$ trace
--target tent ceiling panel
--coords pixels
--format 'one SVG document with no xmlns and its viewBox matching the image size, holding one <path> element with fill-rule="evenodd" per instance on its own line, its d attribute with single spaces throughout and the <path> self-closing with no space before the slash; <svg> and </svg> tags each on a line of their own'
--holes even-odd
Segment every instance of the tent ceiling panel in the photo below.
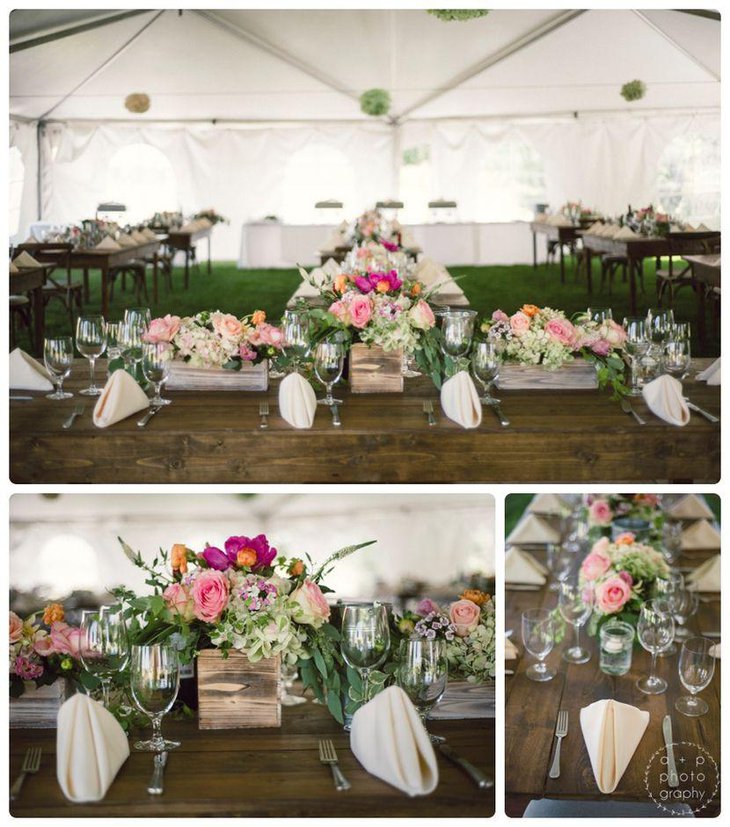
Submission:
<svg viewBox="0 0 730 827">
<path fill-rule="evenodd" d="M 688 14 L 678 14 L 671 10 L 643 10 L 642 14 L 662 31 L 690 54 L 694 56 L 712 72 L 716 77 L 720 77 L 721 69 L 720 39 L 718 22 L 707 18 Z"/>
<path fill-rule="evenodd" d="M 72 27 L 84 24 L 94 20 L 100 20 L 119 11 L 83 9 L 79 10 L 49 9 L 27 9 L 23 10 L 13 10 L 10 14 L 9 23 L 10 41 L 13 42 L 37 36 L 68 27 Z"/>
</svg>

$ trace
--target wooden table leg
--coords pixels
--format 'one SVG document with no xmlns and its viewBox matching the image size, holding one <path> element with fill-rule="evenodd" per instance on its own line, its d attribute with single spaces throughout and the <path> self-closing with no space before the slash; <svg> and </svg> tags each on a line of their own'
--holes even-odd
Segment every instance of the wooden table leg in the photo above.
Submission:
<svg viewBox="0 0 730 827">
<path fill-rule="evenodd" d="M 533 264 L 533 270 L 537 269 L 537 243 L 536 239 L 537 235 L 533 230 L 532 235 L 532 242 Z"/>
<path fill-rule="evenodd" d="M 104 264 L 101 268 L 101 301 L 102 315 L 105 319 L 108 318 L 109 306 L 108 283 L 108 267 Z"/>
<path fill-rule="evenodd" d="M 88 268 L 84 267 L 83 270 L 83 282 L 84 301 L 87 305 L 90 301 L 89 282 L 89 275 Z"/>
<path fill-rule="evenodd" d="M 153 255 L 153 300 L 156 305 L 158 302 L 158 255 L 156 251 Z"/>
<path fill-rule="evenodd" d="M 629 288 L 630 292 L 629 301 L 630 315 L 635 316 L 637 311 L 636 298 L 636 287 L 637 267 L 641 265 L 641 260 L 637 261 L 629 257 L 629 264 L 628 268 L 629 278 Z"/>
<path fill-rule="evenodd" d="M 31 297 L 34 326 L 34 343 L 35 351 L 37 356 L 42 356 L 43 352 L 45 333 L 45 321 L 43 296 L 42 287 L 39 286 L 31 291 Z"/>
</svg>

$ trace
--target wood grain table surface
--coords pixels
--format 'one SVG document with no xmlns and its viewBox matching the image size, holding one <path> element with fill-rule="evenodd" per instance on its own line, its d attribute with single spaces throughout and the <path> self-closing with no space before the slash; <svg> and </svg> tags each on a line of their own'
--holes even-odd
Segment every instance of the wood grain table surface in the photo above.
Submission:
<svg viewBox="0 0 730 827">
<path fill-rule="evenodd" d="M 65 401 L 52 401 L 37 393 L 32 401 L 10 402 L 10 471 L 14 483 L 164 483 L 539 482 L 718 481 L 721 427 L 693 413 L 686 428 L 672 427 L 652 415 L 640 398 L 631 402 L 648 423 L 642 427 L 603 391 L 499 391 L 502 407 L 512 425 L 504 429 L 488 408 L 478 429 L 464 430 L 441 413 L 437 393 L 429 379 L 405 379 L 405 393 L 352 395 L 345 389 L 335 389 L 344 402 L 340 409 L 342 428 L 333 428 L 329 411 L 320 406 L 312 430 L 294 430 L 278 416 L 276 380 L 267 392 L 165 392 L 174 403 L 159 413 L 144 430 L 137 427 L 138 415 L 101 430 L 92 425 L 93 402 L 77 395 Z M 687 379 L 684 388 L 692 400 L 716 415 L 720 409 L 720 389 Z M 74 392 L 88 384 L 88 364 L 79 359 L 65 387 Z M 85 412 L 67 432 L 60 427 L 78 402 L 85 403 Z M 270 402 L 269 428 L 261 431 L 258 411 L 261 400 Z M 438 425 L 429 427 L 422 408 L 425 399 L 433 400 Z M 711 360 L 693 360 L 693 374 L 708 365 Z M 97 370 L 101 381 L 105 368 L 103 360 Z"/>
<path fill-rule="evenodd" d="M 545 683 L 533 682 L 524 673 L 535 660 L 524 648 L 521 635 L 521 613 L 531 608 L 554 608 L 557 604 L 557 593 L 544 588 L 537 592 L 511 590 L 507 584 L 505 602 L 505 630 L 512 630 L 512 639 L 520 652 L 518 660 L 506 661 L 506 668 L 516 672 L 506 677 L 505 767 L 506 809 L 509 816 L 521 816 L 530 800 L 544 797 L 595 800 L 651 801 L 644 784 L 644 772 L 654 753 L 663 748 L 662 721 L 665 714 L 671 714 L 674 742 L 687 741 L 703 746 L 720 764 L 720 660 L 716 661 L 716 669 L 712 682 L 699 696 L 709 704 L 710 711 L 702 717 L 688 718 L 674 709 L 677 697 L 688 694 L 681 684 L 678 674 L 678 654 L 659 657 L 657 673 L 669 682 L 665 694 L 649 696 L 635 688 L 636 680 L 649 674 L 651 655 L 639 647 L 634 647 L 631 671 L 625 676 L 613 677 L 600 672 L 598 661 L 598 641 L 581 630 L 581 643 L 593 653 L 588 664 L 572 665 L 561 659 L 563 650 L 574 643 L 572 630 L 568 628 L 564 641 L 556 646 L 544 662 L 557 671 L 556 677 Z M 598 700 L 610 698 L 650 711 L 650 723 L 616 790 L 611 795 L 602 795 L 597 787 L 580 727 L 579 710 Z M 720 601 L 701 602 L 697 614 L 686 625 L 695 635 L 720 630 Z M 548 778 L 553 751 L 557 712 L 567 708 L 569 715 L 569 732 L 562 742 L 560 778 Z M 718 551 L 693 551 L 684 553 L 677 566 L 695 567 Z M 698 815 L 713 816 L 719 812 L 719 798 Z M 537 559 L 545 562 L 541 552 L 530 549 Z"/>
<path fill-rule="evenodd" d="M 10 730 L 10 783 L 19 772 L 26 748 L 40 745 L 44 753 L 39 773 L 26 779 L 20 798 L 11 804 L 11 815 L 18 817 L 192 817 L 196 816 L 361 817 L 490 817 L 494 812 L 494 790 L 479 790 L 471 779 L 437 752 L 440 780 L 437 788 L 430 796 L 411 798 L 364 771 L 349 748 L 349 736 L 322 706 L 309 703 L 294 707 L 283 707 L 281 729 L 262 729 L 199 731 L 195 721 L 164 721 L 163 734 L 181 741 L 183 746 L 169 754 L 165 775 L 165 793 L 161 796 L 148 795 L 146 789 L 152 773 L 152 755 L 133 751 L 102 802 L 75 805 L 64 798 L 55 776 L 55 730 Z M 431 732 L 445 736 L 454 749 L 493 779 L 494 775 L 494 718 L 428 722 Z M 342 770 L 353 788 L 340 794 L 334 790 L 330 769 L 319 762 L 318 741 L 322 736 L 333 740 Z"/>
</svg>

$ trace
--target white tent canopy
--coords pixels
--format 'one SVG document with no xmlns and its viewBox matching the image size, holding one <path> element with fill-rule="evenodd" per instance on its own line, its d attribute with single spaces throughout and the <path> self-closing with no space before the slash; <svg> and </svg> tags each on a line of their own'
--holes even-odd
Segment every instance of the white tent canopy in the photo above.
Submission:
<svg viewBox="0 0 730 827">
<path fill-rule="evenodd" d="M 231 229 L 221 231 L 220 255 L 234 257 L 241 222 L 273 213 L 289 221 L 306 220 L 305 211 L 321 198 L 338 197 L 351 215 L 384 196 L 456 198 L 467 221 L 485 218 L 475 169 L 499 142 L 523 142 L 542 162 L 543 196 L 555 205 L 577 197 L 609 212 L 656 197 L 657 159 L 673 137 L 699 134 L 718 139 L 720 95 L 720 22 L 711 15 L 665 10 L 494 10 L 478 20 L 445 23 L 422 10 L 323 10 L 109 11 L 19 10 L 11 14 L 10 102 L 11 142 L 22 154 L 26 174 L 19 232 L 39 213 L 50 221 L 76 220 L 92 211 L 99 200 L 119 197 L 120 181 L 109 179 L 107 162 L 121 148 L 141 142 L 156 147 L 172 166 L 169 188 L 176 200 L 157 209 L 215 207 L 232 218 Z M 374 119 L 360 112 L 359 94 L 377 86 L 388 90 L 393 102 L 388 116 Z M 403 172 L 402 152 L 412 147 L 426 147 L 428 173 Z M 646 97 L 629 103 L 619 95 L 621 85 L 636 78 L 646 83 Z M 123 104 L 130 92 L 148 94 L 152 105 L 144 114 L 130 114 Z M 40 121 L 41 186 L 36 185 L 35 129 Z"/>
</svg>

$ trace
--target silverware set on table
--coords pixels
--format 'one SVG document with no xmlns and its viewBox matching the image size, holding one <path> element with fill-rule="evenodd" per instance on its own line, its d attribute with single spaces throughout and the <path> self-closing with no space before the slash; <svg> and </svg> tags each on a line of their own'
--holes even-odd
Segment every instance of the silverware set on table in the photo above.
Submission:
<svg viewBox="0 0 730 827">
<path fill-rule="evenodd" d="M 712 423 L 718 423 L 721 419 L 692 402 L 688 397 L 684 397 L 684 400 L 690 410 L 700 415 Z M 635 411 L 627 397 L 622 397 L 620 401 L 621 410 L 628 415 L 633 416 L 639 425 L 647 425 L 646 421 Z"/>
<path fill-rule="evenodd" d="M 84 404 L 77 404 L 74 409 L 71 415 L 63 422 L 62 427 L 65 431 L 66 430 L 70 429 L 73 425 L 76 418 L 80 416 L 84 413 Z"/>
<path fill-rule="evenodd" d="M 42 751 L 41 747 L 30 747 L 26 751 L 20 773 L 10 791 L 10 800 L 15 800 L 20 794 L 26 775 L 38 772 L 41 763 Z"/>
<path fill-rule="evenodd" d="M 555 779 L 560 777 L 560 756 L 562 739 L 568 734 L 568 727 L 569 719 L 567 710 L 561 709 L 558 713 L 555 732 L 555 746 L 553 762 L 549 771 L 549 777 Z"/>
<path fill-rule="evenodd" d="M 424 400 L 422 404 L 422 410 L 427 420 L 428 426 L 434 426 L 438 424 L 438 422 L 434 414 L 434 406 L 432 400 Z M 503 427 L 507 427 L 510 425 L 510 421 L 505 417 L 498 402 L 494 402 L 484 406 L 492 410 L 500 423 Z"/>
</svg>

